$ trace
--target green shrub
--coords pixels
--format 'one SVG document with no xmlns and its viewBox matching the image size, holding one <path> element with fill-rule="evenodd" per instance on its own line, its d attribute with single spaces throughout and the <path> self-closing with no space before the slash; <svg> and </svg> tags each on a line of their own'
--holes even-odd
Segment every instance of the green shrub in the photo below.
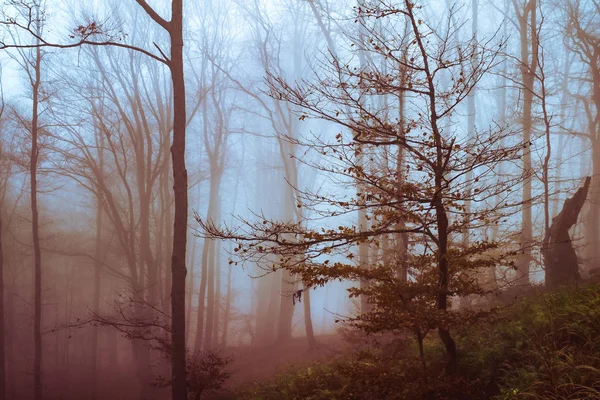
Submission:
<svg viewBox="0 0 600 400">
<path fill-rule="evenodd" d="M 570 399 L 600 399 L 600 288 L 592 286 L 552 293 L 542 293 L 525 298 L 502 310 L 492 313 L 486 318 L 465 325 L 454 333 L 460 353 L 459 368 L 456 374 L 448 375 L 444 373 L 444 351 L 432 336 L 425 340 L 426 370 L 413 350 L 404 352 L 399 356 L 391 356 L 384 351 L 370 348 L 337 358 L 329 362 L 302 368 L 279 375 L 272 381 L 257 384 L 243 391 L 239 398 L 257 400 L 372 400 L 402 399 L 413 400 L 542 399 L 547 400 Z"/>
</svg>

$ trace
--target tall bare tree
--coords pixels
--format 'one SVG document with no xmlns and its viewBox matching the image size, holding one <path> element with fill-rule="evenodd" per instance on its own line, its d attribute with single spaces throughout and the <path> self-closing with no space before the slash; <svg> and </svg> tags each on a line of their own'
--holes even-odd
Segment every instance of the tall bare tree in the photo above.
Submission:
<svg viewBox="0 0 600 400">
<path fill-rule="evenodd" d="M 173 242 L 171 262 L 171 383 L 173 400 L 187 400 L 186 375 L 185 321 L 186 246 L 187 242 L 188 197 L 187 188 L 187 172 L 185 159 L 186 139 L 186 101 L 183 52 L 183 0 L 172 0 L 170 21 L 163 17 L 144 0 L 136 0 L 136 2 L 154 22 L 162 28 L 169 37 L 170 47 L 169 57 L 158 47 L 159 55 L 147 50 L 124 43 L 102 29 L 102 24 L 96 21 L 89 22 L 76 28 L 69 43 L 54 43 L 44 39 L 41 32 L 32 30 L 32 14 L 26 12 L 22 13 L 20 18 L 7 18 L 2 20 L 2 24 L 28 33 L 36 38 L 36 43 L 24 46 L 16 43 L 0 43 L 0 49 L 20 47 L 38 48 L 45 47 L 70 48 L 83 45 L 102 46 L 114 46 L 135 50 L 165 64 L 170 69 L 173 91 L 173 129 L 171 150 L 175 212 L 173 224 Z M 11 1 L 11 5 L 22 10 L 36 10 L 29 2 Z"/>
<path fill-rule="evenodd" d="M 5 207 L 5 201 L 8 183 L 8 179 L 10 174 L 8 168 L 5 172 L 5 164 L 0 162 L 0 191 L 0 400 L 4 400 L 7 398 L 6 375 L 6 353 L 5 349 L 6 344 L 5 327 L 5 289 L 4 278 L 5 270 L 4 266 L 3 237 L 3 214 Z M 5 153 L 4 144 L 1 140 L 3 127 L 2 120 L 4 113 L 5 107 L 3 87 L 0 82 L 0 158 L 7 159 L 7 154 Z M 0 64 L 0 80 L 2 76 L 2 70 Z"/>
<path fill-rule="evenodd" d="M 513 0 L 513 6 L 518 22 L 520 42 L 520 68 L 523 91 L 522 113 L 523 141 L 523 172 L 525 180 L 523 188 L 522 199 L 523 204 L 521 241 L 522 253 L 517 263 L 518 272 L 517 285 L 528 285 L 530 280 L 530 265 L 533 260 L 532 256 L 533 240 L 532 200 L 532 164 L 531 151 L 533 127 L 533 112 L 534 86 L 539 57 L 538 52 L 538 31 L 537 14 L 538 10 L 537 0 L 525 0 L 522 4 L 517 0 Z"/>
</svg>

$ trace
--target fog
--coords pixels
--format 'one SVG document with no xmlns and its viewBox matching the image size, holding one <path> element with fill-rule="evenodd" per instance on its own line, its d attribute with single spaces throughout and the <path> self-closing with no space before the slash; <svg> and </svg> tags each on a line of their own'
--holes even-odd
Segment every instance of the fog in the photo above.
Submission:
<svg viewBox="0 0 600 400">
<path fill-rule="evenodd" d="M 415 334 L 419 344 L 440 337 L 450 367 L 457 363 L 453 334 L 476 311 L 492 309 L 507 294 L 574 284 L 594 278 L 600 257 L 600 63 L 600 15 L 596 1 L 505 0 L 501 1 L 289 0 L 112 1 L 8 0 L 0 9 L 0 399 L 163 399 L 236 398 L 239 387 L 272 378 L 287 366 L 326 360 L 357 345 L 347 337 L 380 340 Z"/>
</svg>

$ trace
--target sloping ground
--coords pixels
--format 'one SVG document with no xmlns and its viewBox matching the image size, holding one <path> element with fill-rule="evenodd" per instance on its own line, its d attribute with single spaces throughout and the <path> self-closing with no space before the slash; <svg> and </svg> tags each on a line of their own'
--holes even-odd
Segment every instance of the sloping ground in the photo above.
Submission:
<svg viewBox="0 0 600 400">
<path fill-rule="evenodd" d="M 395 356 L 383 347 L 371 352 L 348 352 L 340 358 L 323 352 L 314 358 L 307 356 L 297 359 L 290 350 L 281 349 L 282 355 L 274 353 L 272 357 L 256 355 L 257 365 L 262 371 L 251 380 L 261 379 L 260 383 L 235 394 L 231 399 L 256 400 L 422 400 L 573 400 L 600 399 L 600 286 L 590 285 L 563 289 L 559 292 L 543 292 L 529 296 L 484 318 L 454 329 L 460 355 L 458 369 L 454 374 L 446 374 L 444 352 L 435 335 L 430 335 L 425 342 L 426 366 L 422 365 L 417 357 Z M 258 362 L 271 362 L 272 369 L 276 359 L 307 363 L 320 357 L 329 358 L 326 362 L 316 362 L 309 366 L 296 366 L 281 376 L 274 376 L 276 370 L 258 366 Z"/>
<path fill-rule="evenodd" d="M 344 350 L 345 343 L 342 338 L 336 335 L 327 335 L 325 336 L 317 336 L 318 348 L 311 350 L 308 346 L 306 338 L 293 338 L 289 341 L 260 347 L 235 347 L 227 349 L 226 355 L 232 358 L 232 362 L 228 368 L 232 377 L 226 383 L 226 388 L 235 388 L 245 385 L 270 379 L 279 373 L 285 372 L 320 361 L 326 361 L 339 354 Z"/>
</svg>

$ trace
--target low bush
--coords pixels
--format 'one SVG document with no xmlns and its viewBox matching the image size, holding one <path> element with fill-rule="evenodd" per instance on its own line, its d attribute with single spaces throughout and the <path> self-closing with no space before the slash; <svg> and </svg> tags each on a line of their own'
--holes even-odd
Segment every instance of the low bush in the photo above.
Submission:
<svg viewBox="0 0 600 400">
<path fill-rule="evenodd" d="M 542 293 L 523 299 L 478 321 L 465 325 L 455 332 L 460 355 L 458 372 L 450 375 L 444 372 L 445 361 L 443 350 L 433 338 L 425 340 L 426 365 L 425 369 L 412 344 L 408 344 L 409 349 L 391 357 L 384 346 L 359 350 L 320 364 L 288 371 L 267 382 L 259 383 L 244 389 L 238 397 L 247 400 L 333 400 L 338 399 L 349 400 L 422 399 L 426 400 L 531 399 L 555 400 L 562 399 L 600 399 L 600 300 L 600 287 L 590 286 L 556 293 Z"/>
</svg>

